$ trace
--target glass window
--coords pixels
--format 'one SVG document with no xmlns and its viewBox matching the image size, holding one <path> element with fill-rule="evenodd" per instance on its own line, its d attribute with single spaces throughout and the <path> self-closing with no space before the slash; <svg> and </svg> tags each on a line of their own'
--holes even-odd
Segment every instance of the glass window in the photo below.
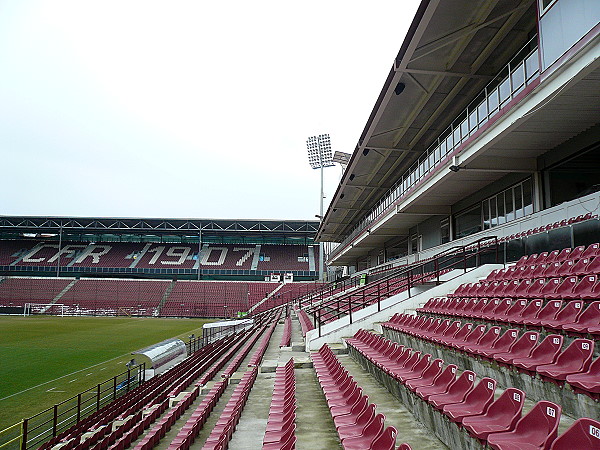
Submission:
<svg viewBox="0 0 600 450">
<path fill-rule="evenodd" d="M 466 139 L 469 135 L 469 132 L 468 119 L 466 119 L 461 123 L 460 127 L 462 139 Z"/>
<path fill-rule="evenodd" d="M 444 244 L 450 241 L 450 225 L 449 218 L 444 218 L 446 219 L 441 220 L 440 224 L 441 240 L 441 244 Z"/>
<path fill-rule="evenodd" d="M 481 205 L 478 204 L 456 215 L 455 220 L 455 237 L 458 238 L 470 235 L 477 232 L 481 231 Z"/>
<path fill-rule="evenodd" d="M 515 219 L 514 207 L 513 200 L 513 189 L 511 188 L 505 192 L 505 207 L 506 221 L 509 222 Z"/>
<path fill-rule="evenodd" d="M 490 114 L 494 112 L 498 109 L 499 104 L 498 93 L 498 89 L 496 88 L 489 94 L 488 101 L 488 110 Z"/>
<path fill-rule="evenodd" d="M 523 199 L 524 215 L 528 215 L 533 213 L 533 205 L 532 190 L 531 181 L 529 180 L 523 183 Z"/>
<path fill-rule="evenodd" d="M 525 80 L 524 68 L 524 64 L 521 64 L 512 72 L 511 77 L 512 75 L 512 80 L 513 92 L 516 93 L 521 90 L 524 86 Z"/>
<path fill-rule="evenodd" d="M 501 225 L 505 223 L 506 223 L 505 210 L 504 199 L 505 195 L 503 191 L 502 193 L 498 194 L 497 199 L 498 220 L 498 224 Z"/>
<path fill-rule="evenodd" d="M 488 200 L 484 200 L 482 203 L 482 207 L 483 225 L 484 229 L 489 229 L 491 226 L 490 220 L 489 205 L 489 198 Z"/>
<path fill-rule="evenodd" d="M 487 102 L 484 100 L 478 107 L 477 109 L 479 121 L 479 124 L 481 124 L 487 120 Z"/>
<path fill-rule="evenodd" d="M 447 152 L 451 151 L 453 149 L 453 145 L 454 139 L 452 134 L 450 134 L 446 139 L 446 146 Z"/>
<path fill-rule="evenodd" d="M 455 146 L 459 145 L 461 141 L 460 132 L 460 128 L 455 128 L 453 134 L 453 141 Z"/>
<path fill-rule="evenodd" d="M 490 199 L 490 219 L 491 227 L 494 227 L 498 225 L 498 215 L 496 203 L 496 197 L 494 197 Z"/>
<path fill-rule="evenodd" d="M 500 101 L 502 105 L 507 101 L 510 99 L 510 83 L 509 78 L 505 78 L 501 83 L 499 87 Z"/>
<path fill-rule="evenodd" d="M 539 64 L 538 55 L 537 51 L 535 52 L 534 52 L 526 59 L 525 64 L 526 76 L 527 80 L 528 80 L 539 72 Z"/>
<path fill-rule="evenodd" d="M 470 132 L 472 132 L 477 129 L 478 123 L 477 114 L 477 110 L 475 108 L 469 115 L 469 128 Z"/>
<path fill-rule="evenodd" d="M 523 211 L 522 190 L 522 185 L 520 184 L 516 186 L 515 186 L 514 190 L 515 210 L 515 218 L 518 219 L 522 217 L 523 217 Z"/>
</svg>

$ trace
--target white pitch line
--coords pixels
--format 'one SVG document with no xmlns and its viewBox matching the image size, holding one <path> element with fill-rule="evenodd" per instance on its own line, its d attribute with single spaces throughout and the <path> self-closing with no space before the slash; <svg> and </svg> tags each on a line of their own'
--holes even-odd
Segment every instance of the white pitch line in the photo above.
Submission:
<svg viewBox="0 0 600 450">
<path fill-rule="evenodd" d="M 109 360 L 105 361 L 99 363 L 67 374 L 52 380 L 36 385 L 5 397 L 1 398 L 0 397 L 0 401 L 10 398 L 31 390 L 48 384 L 61 379 L 78 373 L 103 364 L 107 363 L 116 359 L 122 358 L 122 354 L 121 356 L 116 357 Z"/>
<path fill-rule="evenodd" d="M 76 381 L 78 379 L 74 379 L 70 381 L 68 382 L 71 383 L 72 383 Z"/>
</svg>

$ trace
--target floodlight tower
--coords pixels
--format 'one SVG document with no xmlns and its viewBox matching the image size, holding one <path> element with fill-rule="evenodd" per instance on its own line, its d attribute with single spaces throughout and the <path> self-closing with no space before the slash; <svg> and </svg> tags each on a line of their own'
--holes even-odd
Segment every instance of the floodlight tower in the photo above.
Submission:
<svg viewBox="0 0 600 450">
<path fill-rule="evenodd" d="M 323 170 L 326 167 L 334 166 L 329 134 L 322 134 L 317 136 L 312 136 L 307 139 L 307 145 L 309 164 L 314 169 L 320 169 L 321 180 L 320 203 L 320 210 L 319 219 L 322 224 L 323 220 L 323 202 L 324 196 L 323 187 L 324 183 Z M 319 242 L 319 279 L 324 280 L 324 264 L 323 243 Z"/>
</svg>

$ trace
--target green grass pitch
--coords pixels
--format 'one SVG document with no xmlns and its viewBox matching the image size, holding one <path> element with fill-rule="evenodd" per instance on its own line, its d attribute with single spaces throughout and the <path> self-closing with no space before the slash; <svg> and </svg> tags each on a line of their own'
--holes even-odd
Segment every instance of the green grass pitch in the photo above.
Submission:
<svg viewBox="0 0 600 450">
<path fill-rule="evenodd" d="M 122 318 L 32 316 L 28 317 L 0 316 L 0 430 L 20 421 L 77 394 L 126 370 L 125 363 L 131 359 L 131 352 L 172 337 L 186 337 L 193 332 L 200 337 L 202 325 L 213 320 L 193 319 Z"/>
</svg>

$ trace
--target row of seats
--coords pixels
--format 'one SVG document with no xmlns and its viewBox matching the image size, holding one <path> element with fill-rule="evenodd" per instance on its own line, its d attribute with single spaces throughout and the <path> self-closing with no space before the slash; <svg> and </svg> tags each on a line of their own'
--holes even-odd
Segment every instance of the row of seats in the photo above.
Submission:
<svg viewBox="0 0 600 450">
<path fill-rule="evenodd" d="M 431 355 L 422 355 L 382 337 L 360 329 L 352 339 L 346 340 L 350 345 L 379 368 L 390 375 L 412 392 L 450 420 L 467 430 L 469 434 L 494 449 L 541 448 L 561 449 L 566 448 L 596 448 L 598 437 L 594 431 L 600 427 L 600 423 L 588 418 L 579 419 L 564 433 L 557 439 L 559 421 L 562 409 L 559 405 L 546 401 L 540 401 L 523 417 L 522 411 L 526 393 L 518 389 L 508 388 L 495 400 L 496 381 L 490 378 L 483 378 L 475 385 L 476 374 L 471 371 L 465 371 L 457 378 L 455 365 L 448 365 L 444 370 L 441 358 L 430 361 Z"/>
<path fill-rule="evenodd" d="M 529 327 L 542 327 L 553 332 L 562 331 L 568 334 L 579 335 L 600 335 L 600 301 L 591 302 L 586 308 L 583 301 L 576 301 L 564 302 L 560 300 L 550 300 L 544 305 L 543 299 L 536 299 L 529 301 L 525 299 L 519 299 L 515 301 L 509 298 L 503 299 L 490 299 L 455 298 L 433 298 L 426 302 L 423 307 L 417 308 L 417 312 L 446 315 L 521 325 Z"/>
<path fill-rule="evenodd" d="M 291 316 L 288 314 L 285 319 L 283 332 L 281 340 L 279 347 L 289 347 L 291 343 L 291 337 L 292 327 Z"/>
<path fill-rule="evenodd" d="M 254 353 L 250 359 L 248 363 L 248 367 L 259 366 L 261 363 L 270 341 L 272 335 L 281 315 L 281 308 L 276 316 L 275 320 L 271 324 L 267 330 L 257 349 Z"/>
<path fill-rule="evenodd" d="M 577 261 L 583 259 L 587 259 L 594 258 L 600 254 L 600 243 L 594 243 L 587 246 L 578 246 L 574 248 L 569 247 L 561 249 L 557 249 L 550 252 L 542 252 L 538 254 L 524 255 L 516 262 L 515 267 L 518 267 L 532 265 L 549 264 L 554 262 Z"/>
<path fill-rule="evenodd" d="M 296 385 L 294 369 L 294 361 L 291 357 L 284 366 L 277 367 L 274 383 L 274 388 L 265 433 L 263 440 L 263 450 L 286 450 L 294 448 L 296 439 L 295 432 L 296 426 L 295 422 L 296 416 L 296 399 L 295 397 Z"/>
<path fill-rule="evenodd" d="M 600 283 L 597 275 L 586 275 L 580 278 L 576 276 L 570 276 L 564 279 L 554 278 L 547 280 L 545 278 L 504 281 L 483 281 L 471 284 L 463 284 L 453 293 L 448 294 L 449 297 L 490 298 L 495 297 L 563 299 L 567 300 L 576 299 L 600 299 Z"/>
<path fill-rule="evenodd" d="M 307 332 L 315 328 L 314 327 L 314 326 L 308 315 L 305 311 L 301 309 L 297 309 L 296 312 L 301 326 L 301 330 L 303 337 L 306 337 Z"/>
<path fill-rule="evenodd" d="M 384 422 L 385 418 L 383 414 L 375 414 L 376 405 L 368 402 L 368 396 L 363 394 L 361 389 L 339 362 L 329 347 L 324 344 L 319 351 L 311 355 L 320 385 L 325 396 L 332 417 L 343 446 L 345 450 L 359 450 L 366 449 L 391 450 L 395 449 L 397 431 L 394 427 L 385 427 Z"/>
<path fill-rule="evenodd" d="M 555 229 L 572 225 L 581 222 L 599 217 L 591 213 L 587 213 L 573 217 L 542 226 L 522 231 L 499 239 L 499 242 L 512 241 L 510 240 L 518 239 L 536 234 L 550 231 Z"/>
<path fill-rule="evenodd" d="M 234 390 L 232 395 L 206 441 L 203 447 L 204 450 L 217 450 L 226 448 L 238 422 L 258 372 L 258 367 L 253 367 L 245 372 Z"/>
<path fill-rule="evenodd" d="M 443 320 L 425 316 L 397 315 L 382 326 L 404 333 L 481 358 L 495 361 L 500 364 L 513 366 L 517 369 L 532 374 L 538 374 L 542 379 L 559 384 L 565 383 L 571 375 L 583 375 L 585 379 L 593 379 L 598 376 L 600 365 L 600 357 L 592 364 L 594 349 L 594 341 L 587 339 L 575 339 L 561 352 L 563 340 L 562 335 L 552 334 L 539 342 L 540 333 L 528 330 L 519 337 L 519 329 L 508 329 L 502 335 L 500 327 L 494 326 L 487 330 L 485 325 L 462 324 L 458 321 Z"/>
<path fill-rule="evenodd" d="M 122 420 L 140 411 L 153 411 L 169 399 L 169 395 L 176 387 L 181 385 L 181 380 L 185 378 L 188 373 L 208 367 L 219 356 L 220 352 L 225 350 L 236 337 L 231 336 L 205 346 L 178 365 L 161 374 L 156 376 L 112 402 L 76 424 L 44 444 L 39 448 L 48 449 L 59 443 L 67 444 L 75 439 L 79 439 L 85 434 L 103 427 L 112 428 L 112 423 L 116 420 Z M 76 448 L 80 450 L 85 450 L 94 444 L 86 440 L 79 443 Z M 121 431 L 128 431 L 126 427 Z"/>
<path fill-rule="evenodd" d="M 228 379 L 215 383 L 210 391 L 206 395 L 180 430 L 169 446 L 169 450 L 187 450 L 193 443 L 206 422 L 215 405 L 216 405 L 228 384 Z M 157 445 L 158 441 L 157 436 L 146 436 L 135 448 L 135 450 L 150 450 Z"/>
</svg>

